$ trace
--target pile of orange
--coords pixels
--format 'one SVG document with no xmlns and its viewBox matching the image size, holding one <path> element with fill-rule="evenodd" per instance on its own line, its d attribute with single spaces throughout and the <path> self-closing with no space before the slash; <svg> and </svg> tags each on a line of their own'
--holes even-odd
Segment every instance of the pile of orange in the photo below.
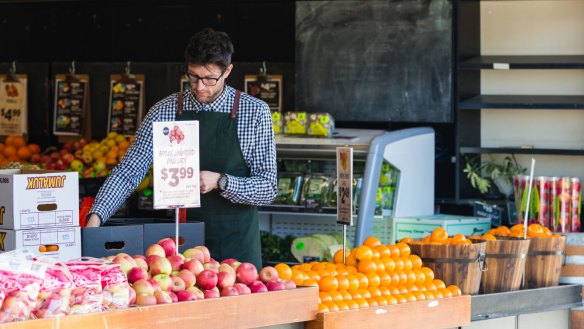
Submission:
<svg viewBox="0 0 584 329">
<path fill-rule="evenodd" d="M 497 237 L 511 237 L 522 238 L 524 234 L 524 224 L 517 224 L 509 228 L 503 225 L 492 229 L 482 236 L 488 235 L 488 239 L 493 240 Z M 531 238 L 547 238 L 558 237 L 561 235 L 552 233 L 550 229 L 546 227 L 536 223 L 528 224 L 526 235 Z"/>
<path fill-rule="evenodd" d="M 432 269 L 423 266 L 421 258 L 411 253 L 410 247 L 405 243 L 401 242 L 389 245 L 383 245 L 377 237 L 368 237 L 363 244 L 350 251 L 341 249 L 335 252 L 332 262 L 311 262 L 291 266 L 289 273 L 284 265 L 276 265 L 279 275 L 283 274 L 291 279 L 299 286 L 319 286 L 319 312 L 325 312 L 353 309 L 451 297 L 461 295 L 460 289 L 453 285 L 447 287 L 443 281 L 435 278 Z M 343 264 L 343 254 L 346 260 Z"/>
<path fill-rule="evenodd" d="M 410 238 L 405 238 L 399 241 L 411 244 L 430 244 L 441 245 L 445 244 L 460 245 L 468 245 L 472 244 L 470 237 L 468 238 L 462 234 L 456 234 L 450 238 L 445 228 L 440 227 L 433 230 L 431 234 L 426 236 L 422 240 L 416 241 Z"/>
<path fill-rule="evenodd" d="M 39 145 L 35 144 L 27 144 L 26 139 L 22 136 L 11 136 L 6 137 L 3 143 L 0 143 L 0 168 L 11 162 L 17 162 L 21 163 L 28 162 L 34 154 L 40 153 L 40 149 Z"/>
</svg>

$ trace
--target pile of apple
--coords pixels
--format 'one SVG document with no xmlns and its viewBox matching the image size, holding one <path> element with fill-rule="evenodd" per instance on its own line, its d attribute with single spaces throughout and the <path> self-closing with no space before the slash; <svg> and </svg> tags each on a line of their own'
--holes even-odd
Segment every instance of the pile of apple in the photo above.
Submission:
<svg viewBox="0 0 584 329">
<path fill-rule="evenodd" d="M 219 262 L 211 258 L 209 249 L 204 246 L 197 246 L 186 250 L 181 254 L 176 252 L 176 245 L 173 239 L 165 238 L 148 247 L 145 255 L 134 255 L 120 254 L 108 257 L 113 263 L 117 263 L 126 274 L 131 287 L 130 292 L 130 304 L 144 306 L 222 297 L 281 290 L 296 288 L 294 281 L 289 279 L 280 280 L 276 268 L 269 266 L 263 267 L 259 272 L 253 264 L 246 262 L 241 262 L 232 258 Z"/>
</svg>

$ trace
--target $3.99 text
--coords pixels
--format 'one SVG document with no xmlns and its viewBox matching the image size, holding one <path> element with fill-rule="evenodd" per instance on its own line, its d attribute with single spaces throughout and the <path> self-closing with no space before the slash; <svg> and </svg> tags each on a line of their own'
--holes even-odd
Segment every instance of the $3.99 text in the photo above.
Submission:
<svg viewBox="0 0 584 329">
<path fill-rule="evenodd" d="M 189 178 L 193 178 L 194 171 L 192 167 L 182 167 L 178 168 L 161 168 L 161 179 L 165 181 L 169 178 L 168 184 L 173 187 L 177 186 L 181 179 Z"/>
</svg>

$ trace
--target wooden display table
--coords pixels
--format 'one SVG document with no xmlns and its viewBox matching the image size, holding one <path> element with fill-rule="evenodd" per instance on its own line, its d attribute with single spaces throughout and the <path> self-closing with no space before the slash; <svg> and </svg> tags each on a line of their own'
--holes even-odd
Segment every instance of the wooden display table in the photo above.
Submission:
<svg viewBox="0 0 584 329">
<path fill-rule="evenodd" d="M 314 321 L 306 322 L 305 329 L 350 329 L 363 328 L 374 329 L 378 328 L 391 329 L 421 328 L 432 329 L 459 327 L 470 324 L 471 314 L 471 297 L 467 295 L 458 297 L 427 301 L 413 302 L 402 304 L 326 313 L 319 313 Z"/>
<path fill-rule="evenodd" d="M 31 320 L 4 324 L 0 324 L 0 329 L 44 329 L 48 328 L 57 329 L 109 329 L 152 328 L 169 329 L 202 327 L 207 328 L 253 328 L 313 320 L 316 316 L 318 309 L 318 287 L 300 287 L 291 290 L 252 294 L 242 296 L 224 297 L 213 299 L 143 307 L 134 307 L 126 309 L 79 315 L 73 315 L 57 318 Z"/>
</svg>

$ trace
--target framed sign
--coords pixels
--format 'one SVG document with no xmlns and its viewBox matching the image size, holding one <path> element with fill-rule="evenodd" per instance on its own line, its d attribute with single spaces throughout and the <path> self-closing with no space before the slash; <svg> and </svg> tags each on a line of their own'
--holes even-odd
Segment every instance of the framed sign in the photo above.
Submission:
<svg viewBox="0 0 584 329">
<path fill-rule="evenodd" d="M 144 111 L 144 91 L 145 77 L 141 74 L 132 74 L 131 76 L 123 75 L 110 75 L 110 96 L 109 109 L 108 132 L 115 132 L 127 136 L 134 135 L 141 122 Z"/>
<path fill-rule="evenodd" d="M 267 103 L 271 111 L 276 111 L 282 113 L 283 109 L 283 75 L 266 75 L 266 79 L 262 81 L 258 79 L 258 75 L 245 75 L 244 78 L 245 92 L 254 97 L 261 99 Z"/>
<path fill-rule="evenodd" d="M 20 136 L 27 133 L 27 116 L 28 112 L 27 103 L 27 76 L 22 74 L 12 76 L 4 75 L 0 75 L 0 135 L 18 135 Z"/>
<path fill-rule="evenodd" d="M 85 126 L 85 120 L 88 112 L 89 76 L 84 74 L 70 75 L 59 74 L 55 78 L 55 87 L 53 131 L 54 135 L 64 135 L 79 136 L 83 135 Z"/>
<path fill-rule="evenodd" d="M 353 225 L 353 206 L 352 208 L 353 200 L 353 149 L 350 147 L 336 147 L 337 159 L 337 223 L 347 225 Z"/>
</svg>

